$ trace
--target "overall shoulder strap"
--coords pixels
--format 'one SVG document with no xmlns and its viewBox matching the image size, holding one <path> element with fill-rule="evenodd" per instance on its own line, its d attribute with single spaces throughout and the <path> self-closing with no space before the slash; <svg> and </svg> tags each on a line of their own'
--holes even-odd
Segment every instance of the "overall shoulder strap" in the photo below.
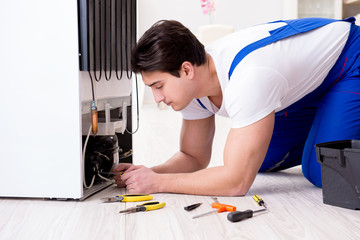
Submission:
<svg viewBox="0 0 360 240">
<path fill-rule="evenodd" d="M 344 21 L 353 23 L 357 20 L 353 17 L 351 17 L 343 20 L 328 19 L 326 18 L 308 18 L 289 20 L 283 20 L 271 22 L 269 23 L 285 22 L 286 25 L 276 29 L 269 31 L 269 36 L 252 43 L 245 47 L 240 51 L 236 55 L 230 67 L 228 74 L 229 81 L 233 72 L 236 67 L 241 61 L 246 56 L 253 51 L 280 40 L 300 33 L 304 33 L 321 27 L 334 22 L 339 21 Z M 200 105 L 205 109 L 207 108 L 197 99 Z"/>
<path fill-rule="evenodd" d="M 301 33 L 304 33 L 337 21 L 345 21 L 353 23 L 356 19 L 353 17 L 344 20 L 340 20 L 321 18 L 307 18 L 291 20 L 287 20 L 283 21 L 283 20 L 272 22 L 270 23 L 283 22 L 287 23 L 286 25 L 268 32 L 271 35 L 250 44 L 237 53 L 231 65 L 228 74 L 229 81 L 234 70 L 241 60 L 254 50 L 258 49 L 282 39 Z"/>
</svg>

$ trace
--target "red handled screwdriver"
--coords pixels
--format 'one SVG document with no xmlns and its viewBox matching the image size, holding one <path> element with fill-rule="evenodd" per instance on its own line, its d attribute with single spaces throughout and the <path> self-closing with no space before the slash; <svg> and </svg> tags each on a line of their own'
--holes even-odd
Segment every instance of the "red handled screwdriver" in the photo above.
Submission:
<svg viewBox="0 0 360 240">
<path fill-rule="evenodd" d="M 236 207 L 234 206 L 223 204 L 215 202 L 213 203 L 212 204 L 212 208 L 216 208 L 216 210 L 214 210 L 204 213 L 194 216 L 193 215 L 193 219 L 196 218 L 200 217 L 213 213 L 217 212 L 219 213 L 227 211 L 232 212 L 236 211 Z"/>
</svg>

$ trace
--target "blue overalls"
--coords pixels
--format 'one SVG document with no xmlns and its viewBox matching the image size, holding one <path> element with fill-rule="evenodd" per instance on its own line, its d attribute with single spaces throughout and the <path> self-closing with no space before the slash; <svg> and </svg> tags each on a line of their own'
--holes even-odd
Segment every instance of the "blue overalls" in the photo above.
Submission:
<svg viewBox="0 0 360 240">
<path fill-rule="evenodd" d="M 339 140 L 354 139 L 360 139 L 360 28 L 354 24 L 351 24 L 350 34 L 342 52 L 335 64 L 319 87 L 301 99 L 282 111 L 275 114 L 275 124 L 272 138 L 268 150 L 267 154 L 259 171 L 276 171 L 302 164 L 302 170 L 305 177 L 316 186 L 321 187 L 321 174 L 320 165 L 316 159 L 316 151 L 314 147 L 316 143 Z M 282 39 L 318 28 L 338 20 L 318 18 L 307 18 L 285 21 L 287 25 L 269 32 L 270 36 L 253 43 L 242 49 L 235 57 L 231 65 L 229 72 L 229 80 L 234 69 L 246 55 L 253 51 Z M 354 22 L 356 18 L 350 18 L 342 21 Z"/>
</svg>

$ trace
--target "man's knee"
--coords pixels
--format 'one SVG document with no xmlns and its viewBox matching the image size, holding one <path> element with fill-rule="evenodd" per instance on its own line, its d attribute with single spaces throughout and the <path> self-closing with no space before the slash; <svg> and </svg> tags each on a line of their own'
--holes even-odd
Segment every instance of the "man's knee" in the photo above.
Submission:
<svg viewBox="0 0 360 240">
<path fill-rule="evenodd" d="M 304 161 L 302 165 L 302 170 L 304 177 L 314 185 L 317 187 L 321 188 L 322 187 L 321 172 L 321 168 L 319 163 L 315 162 L 312 162 L 314 163 L 310 165 L 308 164 L 304 164 Z"/>
</svg>

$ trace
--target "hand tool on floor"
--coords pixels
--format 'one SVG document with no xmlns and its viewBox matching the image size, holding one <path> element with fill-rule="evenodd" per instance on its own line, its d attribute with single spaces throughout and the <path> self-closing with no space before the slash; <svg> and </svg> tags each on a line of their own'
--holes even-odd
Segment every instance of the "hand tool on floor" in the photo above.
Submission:
<svg viewBox="0 0 360 240">
<path fill-rule="evenodd" d="M 105 197 L 100 199 L 103 200 L 104 203 L 121 202 L 131 202 L 146 201 L 151 200 L 153 199 L 152 195 L 142 194 L 126 194 L 122 195 L 118 195 L 114 197 Z"/>
<path fill-rule="evenodd" d="M 258 204 L 260 206 L 264 206 L 262 207 L 267 208 L 265 204 L 265 203 L 262 198 L 257 195 L 254 195 L 253 198 Z"/>
<path fill-rule="evenodd" d="M 253 198 L 258 204 L 259 206 L 263 206 L 264 208 L 265 209 L 255 210 L 236 211 L 235 211 L 228 214 L 227 219 L 232 222 L 236 222 L 241 221 L 245 219 L 253 217 L 254 213 L 263 212 L 263 211 L 267 211 L 267 208 L 264 201 L 257 195 L 254 195 Z"/>
<path fill-rule="evenodd" d="M 227 211 L 232 212 L 236 211 L 236 207 L 234 206 L 223 204 L 219 203 L 216 198 L 213 198 L 215 202 L 211 204 L 212 208 L 216 208 L 216 210 L 214 210 L 207 212 L 194 216 L 193 215 L 193 219 L 197 218 L 210 214 L 217 212 L 219 213 Z"/>
<path fill-rule="evenodd" d="M 166 205 L 165 202 L 160 203 L 156 201 L 151 201 L 153 202 L 148 202 L 141 204 L 137 205 L 134 207 L 129 208 L 121 211 L 118 213 L 133 213 L 143 211 L 143 212 L 147 211 L 156 210 L 162 208 Z"/>
<path fill-rule="evenodd" d="M 245 219 L 253 217 L 253 214 L 259 212 L 265 211 L 268 209 L 259 209 L 261 210 L 256 210 L 236 211 L 232 212 L 227 215 L 227 219 L 232 222 L 236 222 L 241 221 Z"/>
<path fill-rule="evenodd" d="M 187 206 L 184 207 L 184 210 L 189 211 L 193 210 L 200 206 L 202 203 L 197 203 L 195 204 L 194 204 Z"/>
</svg>

